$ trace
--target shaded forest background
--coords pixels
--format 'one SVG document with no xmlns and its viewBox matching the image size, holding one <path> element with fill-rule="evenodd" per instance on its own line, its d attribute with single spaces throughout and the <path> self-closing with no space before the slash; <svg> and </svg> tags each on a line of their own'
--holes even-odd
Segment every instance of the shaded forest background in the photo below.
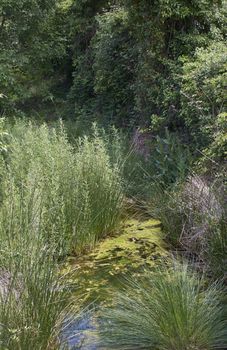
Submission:
<svg viewBox="0 0 227 350">
<path fill-rule="evenodd" d="M 55 119 L 60 117 L 76 121 L 77 127 L 86 130 L 94 120 L 105 126 L 114 125 L 119 128 L 139 129 L 155 135 L 164 135 L 166 127 L 170 132 L 174 132 L 196 152 L 202 152 L 213 161 L 224 161 L 226 149 L 226 116 L 224 105 L 226 90 L 226 63 L 227 51 L 225 43 L 226 31 L 226 2 L 217 0 L 186 0 L 119 0 L 113 1 L 95 0 L 2 0 L 0 6 L 0 115 L 12 117 L 25 115 L 39 119 Z"/>
</svg>

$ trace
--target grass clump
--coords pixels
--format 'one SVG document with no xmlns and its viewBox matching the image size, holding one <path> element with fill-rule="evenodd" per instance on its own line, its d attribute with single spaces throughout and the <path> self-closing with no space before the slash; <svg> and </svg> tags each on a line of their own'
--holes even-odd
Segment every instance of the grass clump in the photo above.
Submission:
<svg viewBox="0 0 227 350">
<path fill-rule="evenodd" d="M 54 247 L 47 244 L 44 234 L 42 225 L 34 214 L 33 198 L 19 191 L 11 184 L 11 194 L 4 203 L 0 209 L 0 245 L 1 249 L 0 256 L 0 348 L 10 350 L 26 350 L 30 349 L 39 350 L 47 350 L 60 348 L 62 325 L 63 321 L 69 322 L 75 315 L 75 311 L 70 305 L 70 296 L 65 277 L 59 277 L 57 262 L 57 252 Z"/>
<path fill-rule="evenodd" d="M 218 224 L 212 226 L 212 229 L 206 240 L 206 245 L 204 255 L 208 265 L 211 271 L 213 276 L 217 278 L 224 278 L 227 282 L 227 270 L 226 266 L 227 256 L 227 221 L 225 217 L 223 217 Z"/>
<path fill-rule="evenodd" d="M 88 237 L 88 242 L 94 243 L 99 239 L 114 230 L 119 223 L 123 200 L 122 184 L 121 181 L 120 170 L 117 163 L 112 163 L 107 150 L 105 142 L 99 134 L 97 130 L 94 130 L 93 138 L 92 140 L 87 137 L 79 139 L 77 146 L 77 151 L 75 155 L 75 159 L 78 191 L 79 194 L 84 192 L 85 200 L 80 202 L 84 207 L 80 214 L 78 221 L 80 225 L 80 230 L 79 234 L 82 239 Z"/>
<path fill-rule="evenodd" d="M 166 268 L 155 273 L 147 272 L 147 276 L 139 279 L 129 278 L 126 281 L 125 289 L 117 293 L 113 307 L 106 307 L 102 312 L 102 320 L 100 325 L 102 344 L 110 349 L 131 349 L 188 350 L 194 349 L 199 350 L 220 348 L 225 347 L 227 343 L 226 322 L 223 318 L 222 308 L 219 300 L 221 293 L 219 287 L 215 284 L 205 288 L 205 280 L 190 270 L 186 264 L 180 265 L 176 264 L 171 270 Z"/>
<path fill-rule="evenodd" d="M 65 285 L 63 288 L 63 282 L 57 276 L 57 269 L 56 264 L 50 256 L 48 250 L 45 246 L 35 245 L 33 236 L 32 244 L 26 241 L 27 254 L 24 247 L 17 245 L 18 251 L 10 250 L 12 261 L 8 260 L 9 266 L 5 265 L 5 268 L 1 268 L 1 283 L 6 285 L 1 285 L 2 293 L 0 300 L 0 320 L 1 326 L 0 339 L 1 349 L 14 350 L 26 350 L 31 348 L 41 350 L 56 348 L 60 347 L 60 336 L 62 323 L 67 316 L 67 301 L 69 304 L 69 296 Z"/>
<path fill-rule="evenodd" d="M 95 129 L 91 137 L 81 137 L 74 147 L 69 143 L 62 123 L 57 127 L 53 128 L 45 124 L 39 125 L 20 121 L 8 130 L 11 136 L 6 157 L 4 161 L 4 168 L 2 178 L 1 194 L 3 206 L 7 205 L 7 198 L 10 186 L 6 183 L 13 183 L 15 189 L 33 197 L 33 212 L 42 227 L 42 231 L 45 232 L 46 241 L 57 245 L 62 254 L 72 251 L 77 253 L 87 247 L 93 246 L 96 241 L 115 228 L 119 222 L 123 197 L 119 165 L 111 163 L 105 142 Z M 8 178 L 10 173 L 10 181 Z"/>
<path fill-rule="evenodd" d="M 194 174 L 186 179 L 187 181 L 177 184 L 170 189 L 166 189 L 158 183 L 153 184 L 152 195 L 150 201 L 146 203 L 146 207 L 149 214 L 162 222 L 163 229 L 169 242 L 175 247 L 181 247 L 187 255 L 196 257 L 197 260 L 204 263 L 207 270 L 212 273 L 214 278 L 226 278 L 226 262 L 227 240 L 227 225 L 224 187 L 222 183 L 217 184 L 215 181 L 208 182 L 200 176 Z"/>
<path fill-rule="evenodd" d="M 181 191 L 181 184 L 176 184 L 170 189 L 163 188 L 162 184 L 156 182 L 151 185 L 151 195 L 150 200 L 145 203 L 145 207 L 148 214 L 155 218 L 157 218 L 161 221 L 163 230 L 168 240 L 171 244 L 175 246 L 179 246 L 184 228 L 185 223 L 187 219 L 187 213 L 184 204 L 180 195 Z"/>
</svg>

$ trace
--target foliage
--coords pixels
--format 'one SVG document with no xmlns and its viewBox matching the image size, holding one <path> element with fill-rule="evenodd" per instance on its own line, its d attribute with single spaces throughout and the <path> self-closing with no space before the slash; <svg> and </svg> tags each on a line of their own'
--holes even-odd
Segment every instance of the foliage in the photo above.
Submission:
<svg viewBox="0 0 227 350">
<path fill-rule="evenodd" d="M 139 2 L 129 1 L 114 1 L 110 4 L 106 1 L 99 1 L 92 5 L 90 1 L 78 2 L 72 6 L 71 13 L 73 14 L 72 41 L 74 69 L 74 81 L 70 95 L 71 101 L 75 101 L 75 114 L 83 119 L 95 116 L 101 118 L 104 123 L 114 123 L 121 126 L 130 125 L 147 125 L 152 114 L 165 119 L 164 124 L 174 129 L 178 126 L 183 126 L 184 122 L 178 116 L 181 109 L 180 95 L 182 66 L 181 56 L 191 57 L 195 51 L 196 47 L 206 46 L 212 38 L 221 40 L 224 26 L 224 11 L 221 5 L 208 0 L 201 3 L 186 4 L 178 1 L 170 2 L 157 1 L 151 6 L 149 1 L 144 0 Z"/>
<path fill-rule="evenodd" d="M 2 117 L 0 120 L 0 153 L 8 151 L 7 150 L 7 140 L 8 134 L 5 129 L 5 121 Z"/>
<path fill-rule="evenodd" d="M 133 98 L 132 89 L 134 65 L 133 49 L 129 49 L 135 44 L 128 29 L 128 19 L 127 12 L 120 8 L 113 11 L 108 12 L 104 15 L 97 16 L 98 26 L 96 35 L 92 41 L 92 48 L 94 52 L 94 59 L 93 70 L 95 71 L 94 84 L 94 91 L 97 97 L 96 101 L 99 112 L 102 116 L 102 122 L 105 123 L 105 117 L 108 123 L 116 123 L 122 125 L 132 123 L 130 120 L 126 121 L 124 116 L 133 117 Z M 111 68 L 111 75 L 110 72 L 110 66 Z"/>
<path fill-rule="evenodd" d="M 172 269 L 165 268 L 159 271 L 155 274 L 148 271 L 145 276 L 137 279 L 129 277 L 125 282 L 125 288 L 116 294 L 113 306 L 104 309 L 100 325 L 100 329 L 103 342 L 108 348 L 141 349 L 171 349 L 175 350 L 190 349 L 213 349 L 217 347 L 224 347 L 226 343 L 226 322 L 223 318 L 223 311 L 220 302 L 220 292 L 219 287 L 215 284 L 205 288 L 205 281 L 203 277 L 199 277 L 196 272 L 191 272 L 186 264 L 181 265 L 175 264 Z"/>
<path fill-rule="evenodd" d="M 161 183 L 165 186 L 167 186 L 178 181 L 182 181 L 186 177 L 190 163 L 190 153 L 187 147 L 184 147 L 177 136 L 168 132 L 166 129 L 165 137 L 161 138 L 157 136 L 156 142 L 152 156 L 153 161 L 156 175 L 155 180 Z"/>
<path fill-rule="evenodd" d="M 176 0 L 171 2 L 155 0 L 152 5 L 147 0 L 133 1 L 122 0 L 110 2 L 106 0 L 94 1 L 89 0 L 77 1 L 53 0 L 41 3 L 37 0 L 24 0 L 19 3 L 14 0 L 5 0 L 1 3 L 0 12 L 1 29 L 0 82 L 0 93 L 1 113 L 9 114 L 10 110 L 17 109 L 17 114 L 29 113 L 29 109 L 37 112 L 40 107 L 45 111 L 54 111 L 53 117 L 64 112 L 86 130 L 95 120 L 108 127 L 112 124 L 123 127 L 150 127 L 153 133 L 162 137 L 166 127 L 171 132 L 179 132 L 183 139 L 190 143 L 192 149 L 198 148 L 209 156 L 223 160 L 225 141 L 224 123 L 219 124 L 224 112 L 225 46 L 224 40 L 226 9 L 222 1 L 214 2 L 210 0 L 188 3 Z M 67 94 L 67 103 L 61 103 Z"/>
<path fill-rule="evenodd" d="M 227 240 L 227 225 L 226 218 L 223 214 L 223 217 L 218 224 L 212 226 L 212 230 L 210 234 L 207 238 L 207 246 L 205 254 L 206 261 L 208 265 L 212 272 L 212 276 L 216 278 L 226 278 L 227 271 L 226 268 L 226 262 Z"/>
<path fill-rule="evenodd" d="M 55 19 L 56 11 L 56 1 L 21 0 L 22 1 L 8 0 L 2 0 L 0 7 L 0 19 L 1 23 L 0 28 L 0 92 L 2 95 L 0 102 L 0 114 L 8 114 L 14 109 L 23 110 L 25 101 L 30 99 L 39 97 L 46 98 L 49 93 L 49 88 L 51 84 L 50 77 L 53 70 L 53 66 L 65 53 L 65 40 L 60 34 L 59 21 Z"/>
<path fill-rule="evenodd" d="M 90 120 L 91 112 L 95 115 L 95 110 L 93 110 L 93 98 L 94 94 L 93 89 L 93 83 L 94 77 L 92 68 L 93 60 L 93 54 L 90 45 L 92 37 L 96 30 L 96 23 L 95 16 L 101 7 L 103 2 L 104 1 L 98 1 L 86 0 L 84 1 L 75 1 L 69 8 L 68 13 L 68 17 L 70 25 L 70 36 L 72 49 L 72 59 L 73 69 L 72 71 L 73 85 L 68 97 L 68 102 L 71 107 L 67 112 L 73 115 L 75 114 L 78 120 L 80 116 L 84 124 L 92 125 Z"/>
<path fill-rule="evenodd" d="M 102 123 L 106 125 L 117 118 L 121 120 L 125 114 L 129 112 L 131 103 L 131 95 L 129 87 L 129 81 L 132 76 L 132 68 L 129 64 L 130 56 L 130 52 L 128 55 L 128 42 L 131 40 L 127 30 L 127 14 L 122 8 L 100 14 L 97 13 L 101 9 L 102 1 L 93 6 L 88 0 L 84 5 L 75 4 L 72 8 L 74 16 L 73 23 L 75 23 L 74 29 L 73 48 L 75 53 L 73 57 L 74 72 L 73 74 L 74 78 L 73 85 L 70 92 L 69 101 L 74 102 L 73 107 L 77 118 L 81 118 L 83 122 L 101 119 Z M 108 71 L 110 66 L 112 67 L 112 72 Z M 96 35 L 93 35 L 95 31 Z"/>
<path fill-rule="evenodd" d="M 90 140 L 86 137 L 79 139 L 78 148 L 76 155 L 76 172 L 78 179 L 78 193 L 85 191 L 85 198 L 88 202 L 84 201 L 85 208 L 79 216 L 88 214 L 89 216 L 81 220 L 81 235 L 87 237 L 92 243 L 92 239 L 95 241 L 113 230 L 119 222 L 121 211 L 123 198 L 120 171 L 117 163 L 112 165 L 103 139 L 99 135 L 97 129 L 94 129 L 93 138 Z"/>
<path fill-rule="evenodd" d="M 194 140 L 200 148 L 211 147 L 210 153 L 214 153 L 214 158 L 223 158 L 226 141 L 225 130 L 226 117 L 224 113 L 224 102 L 226 98 L 225 86 L 226 76 L 226 46 L 224 42 L 215 42 L 205 49 L 197 49 L 193 60 L 185 60 L 183 68 L 183 83 L 181 88 L 182 100 L 182 115 L 188 127 L 191 131 Z"/>
<path fill-rule="evenodd" d="M 176 185 L 171 187 L 171 189 L 166 189 L 157 182 L 154 182 L 150 189 L 150 200 L 147 201 L 146 206 L 148 214 L 154 217 L 159 218 L 162 224 L 163 230 L 169 242 L 175 247 L 179 246 L 187 217 L 187 212 L 181 197 L 180 197 L 179 193 L 181 193 L 181 185 Z"/>
<path fill-rule="evenodd" d="M 181 56 L 191 57 L 196 48 L 206 46 L 211 38 L 215 35 L 212 30 L 213 26 L 220 34 L 219 39 L 221 36 L 221 20 L 218 24 L 217 17 L 220 21 L 222 10 L 221 5 L 208 0 L 201 3 L 196 2 L 190 3 L 179 1 L 154 1 L 152 5 L 146 0 L 138 1 L 122 1 L 128 10 L 129 22 L 129 30 L 131 30 L 136 40 L 137 55 L 135 67 L 135 81 L 133 85 L 135 108 L 141 123 L 148 123 L 150 118 L 155 114 L 159 118 L 164 118 L 164 125 L 169 127 L 174 130 L 180 127 L 184 127 L 184 122 L 178 118 L 181 110 L 180 95 L 182 67 L 181 60 Z"/>
</svg>

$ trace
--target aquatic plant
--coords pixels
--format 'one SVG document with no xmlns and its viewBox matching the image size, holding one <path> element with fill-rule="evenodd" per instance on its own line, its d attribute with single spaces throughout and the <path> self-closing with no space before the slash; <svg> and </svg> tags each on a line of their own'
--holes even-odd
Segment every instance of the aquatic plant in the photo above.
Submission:
<svg viewBox="0 0 227 350">
<path fill-rule="evenodd" d="M 138 349 L 183 350 L 195 349 L 199 350 L 225 347 L 227 343 L 226 322 L 223 318 L 222 307 L 220 303 L 220 298 L 221 292 L 219 287 L 216 283 L 207 287 L 204 278 L 191 271 L 186 264 L 181 265 L 176 264 L 171 268 L 164 268 L 154 273 L 146 271 L 146 275 L 139 279 L 131 278 L 130 277 L 125 280 L 125 288 L 116 294 L 113 305 L 102 310 L 102 315 L 100 323 L 101 343 L 109 349 Z"/>
</svg>

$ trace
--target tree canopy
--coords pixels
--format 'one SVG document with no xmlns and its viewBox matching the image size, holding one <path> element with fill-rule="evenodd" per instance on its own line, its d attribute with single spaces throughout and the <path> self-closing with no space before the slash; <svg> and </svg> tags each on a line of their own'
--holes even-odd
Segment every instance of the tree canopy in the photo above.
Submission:
<svg viewBox="0 0 227 350">
<path fill-rule="evenodd" d="M 51 0 L 47 1 L 33 0 L 2 0 L 0 7 L 0 105 L 2 114 L 24 114 L 34 112 L 37 104 L 62 102 L 61 116 L 81 122 L 85 126 L 97 119 L 102 125 L 114 125 L 128 128 L 139 127 L 162 133 L 167 128 L 171 131 L 178 131 L 195 143 L 197 147 L 204 148 L 214 141 L 217 129 L 216 125 L 224 111 L 226 67 L 226 6 L 224 1 L 206 0 L 201 1 L 169 0 L 98 0 Z"/>
</svg>

